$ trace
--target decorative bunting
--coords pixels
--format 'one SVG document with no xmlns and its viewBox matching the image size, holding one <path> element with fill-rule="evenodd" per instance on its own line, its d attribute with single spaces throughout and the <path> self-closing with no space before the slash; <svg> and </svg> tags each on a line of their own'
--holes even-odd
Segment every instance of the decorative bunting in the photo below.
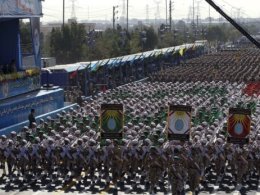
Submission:
<svg viewBox="0 0 260 195">
<path fill-rule="evenodd" d="M 184 48 L 183 48 L 179 50 L 179 53 L 182 57 L 184 54 Z"/>
</svg>

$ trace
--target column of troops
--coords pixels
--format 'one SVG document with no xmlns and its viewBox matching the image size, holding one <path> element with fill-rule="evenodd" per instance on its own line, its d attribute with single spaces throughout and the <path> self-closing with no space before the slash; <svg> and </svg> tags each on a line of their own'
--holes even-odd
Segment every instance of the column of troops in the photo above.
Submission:
<svg viewBox="0 0 260 195">
<path fill-rule="evenodd" d="M 96 95 L 85 101 L 82 105 L 68 111 L 63 111 L 54 118 L 48 118 L 32 125 L 32 128 L 24 127 L 19 133 L 13 132 L 9 135 L 2 135 L 0 145 L 0 161 L 3 172 L 2 177 L 11 182 L 21 178 L 25 181 L 43 178 L 54 181 L 58 178 L 63 178 L 66 185 L 72 180 L 76 180 L 78 185 L 87 180 L 91 180 L 91 187 L 103 179 L 108 185 L 113 184 L 116 189 L 119 185 L 130 184 L 134 187 L 140 183 L 145 184 L 151 193 L 155 193 L 158 186 L 165 186 L 170 189 L 172 194 L 184 194 L 186 183 L 193 193 L 199 192 L 200 184 L 207 182 L 207 177 L 214 172 L 217 176 L 215 183 L 220 184 L 227 173 L 232 175 L 232 180 L 239 188 L 252 177 L 260 177 L 260 112 L 259 97 L 242 94 L 246 79 L 259 81 L 259 66 L 255 66 L 260 60 L 259 56 L 254 50 L 236 51 L 237 60 L 234 55 L 226 52 L 197 58 L 185 64 L 151 75 L 151 81 L 140 83 L 132 83 Z M 167 110 L 169 104 L 192 105 L 192 121 L 189 141 L 167 140 Z M 100 127 L 99 123 L 100 105 L 105 103 L 119 103 L 124 105 L 124 112 L 125 118 L 123 130 L 123 138 L 118 140 L 107 139 L 103 140 L 100 137 Z M 252 113 L 251 118 L 251 130 L 248 144 L 241 145 L 228 143 L 225 129 L 227 121 L 228 109 L 231 107 L 238 107 L 250 109 Z"/>
</svg>

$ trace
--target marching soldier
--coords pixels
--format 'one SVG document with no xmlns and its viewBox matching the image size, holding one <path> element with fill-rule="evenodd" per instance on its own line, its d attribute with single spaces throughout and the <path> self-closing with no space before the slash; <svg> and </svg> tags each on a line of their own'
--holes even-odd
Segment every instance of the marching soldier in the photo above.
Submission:
<svg viewBox="0 0 260 195">
<path fill-rule="evenodd" d="M 184 189 L 186 178 L 186 172 L 181 160 L 178 156 L 172 155 L 169 159 L 168 171 L 169 183 L 170 181 L 172 195 L 180 195 L 184 193 Z"/>
<path fill-rule="evenodd" d="M 1 136 L 0 149 L 0 167 L 3 171 L 3 174 L 2 176 L 3 178 L 6 174 L 5 164 L 6 162 L 6 158 L 4 154 L 4 152 L 7 146 L 8 142 L 7 137 L 4 135 Z"/>
<path fill-rule="evenodd" d="M 193 195 L 199 190 L 199 185 L 201 177 L 201 171 L 202 171 L 199 165 L 200 163 L 200 157 L 196 148 L 192 147 L 191 149 L 191 153 L 189 157 L 188 158 L 188 163 L 187 161 L 188 167 L 188 176 L 190 189 Z"/>
<path fill-rule="evenodd" d="M 146 167 L 148 179 L 150 184 L 150 190 L 149 190 L 151 194 L 153 194 L 155 193 L 156 185 L 157 184 L 159 179 L 160 179 L 160 175 L 161 175 L 163 171 L 163 166 L 162 168 L 163 161 L 160 155 L 159 155 L 155 146 L 151 146 L 149 154 L 146 157 L 144 164 L 145 168 Z"/>
</svg>

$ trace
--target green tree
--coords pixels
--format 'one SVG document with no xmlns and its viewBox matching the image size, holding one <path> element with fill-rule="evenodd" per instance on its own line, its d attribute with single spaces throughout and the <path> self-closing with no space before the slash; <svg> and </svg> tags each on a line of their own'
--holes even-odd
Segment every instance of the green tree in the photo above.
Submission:
<svg viewBox="0 0 260 195">
<path fill-rule="evenodd" d="M 30 22 L 26 22 L 26 23 L 22 21 L 20 21 L 20 35 L 21 39 L 22 53 L 25 54 L 31 54 L 33 53 L 33 49 L 32 40 L 31 31 Z"/>
<path fill-rule="evenodd" d="M 138 53 L 142 51 L 142 46 L 140 40 L 140 31 L 137 29 L 133 30 L 131 33 L 130 48 L 130 52 L 131 54 L 136 53 Z"/>
<path fill-rule="evenodd" d="M 60 28 L 53 29 L 50 36 L 50 53 L 51 55 L 56 57 L 57 61 L 57 63 L 72 63 L 80 61 L 84 59 L 85 55 L 86 47 L 84 46 L 85 42 L 86 32 L 84 26 L 80 24 L 75 23 L 71 23 L 64 26 L 64 28 L 58 29 Z"/>
<path fill-rule="evenodd" d="M 216 25 L 211 27 L 208 30 L 208 32 L 206 38 L 210 41 L 219 41 L 224 42 L 228 39 L 225 38 L 227 38 L 225 32 L 225 26 L 222 27 L 218 25 L 218 26 Z"/>
<path fill-rule="evenodd" d="M 156 46 L 157 48 L 158 42 L 158 37 L 156 33 L 155 32 L 153 27 L 150 27 L 146 29 L 145 28 L 146 34 L 147 39 L 144 45 L 144 50 L 153 50 Z"/>
</svg>

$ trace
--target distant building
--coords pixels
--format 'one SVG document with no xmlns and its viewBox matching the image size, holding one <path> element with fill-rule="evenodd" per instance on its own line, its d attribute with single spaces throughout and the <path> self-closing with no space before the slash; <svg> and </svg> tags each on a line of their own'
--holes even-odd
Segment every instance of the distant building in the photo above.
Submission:
<svg viewBox="0 0 260 195">
<path fill-rule="evenodd" d="M 240 44 L 244 44 L 245 45 L 246 44 L 247 45 L 252 43 L 244 36 L 242 36 L 242 37 L 238 39 L 238 43 Z M 256 41 L 260 42 L 260 35 L 256 34 L 258 35 L 251 35 Z"/>
<path fill-rule="evenodd" d="M 85 26 L 85 30 L 88 32 L 96 29 L 96 23 L 79 23 L 82 24 Z"/>
<path fill-rule="evenodd" d="M 44 37 L 45 37 L 51 32 L 53 28 L 61 28 L 62 27 L 62 23 L 50 23 L 43 25 L 42 23 L 41 25 L 41 29 L 40 27 L 42 34 L 43 32 Z"/>
</svg>

